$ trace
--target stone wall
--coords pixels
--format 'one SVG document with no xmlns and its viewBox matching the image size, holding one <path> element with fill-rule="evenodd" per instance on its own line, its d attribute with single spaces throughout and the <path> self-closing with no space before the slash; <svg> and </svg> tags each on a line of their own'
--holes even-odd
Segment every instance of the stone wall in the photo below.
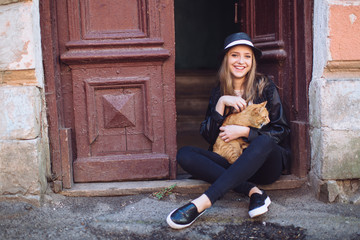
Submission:
<svg viewBox="0 0 360 240">
<path fill-rule="evenodd" d="M 39 0 L 29 1 L 0 0 L 0 120 L 0 199 L 22 199 L 33 202 L 39 202 L 47 187 L 47 178 L 50 174 L 49 144 L 47 135 L 44 90 L 44 83 L 41 50 L 39 11 Z"/>
<path fill-rule="evenodd" d="M 310 105 L 311 166 L 311 171 L 309 175 L 317 195 L 325 201 L 331 202 L 336 201 L 360 203 L 360 84 L 360 0 L 346 1 L 320 0 L 314 2 L 314 54 L 313 77 L 309 91 Z"/>
</svg>

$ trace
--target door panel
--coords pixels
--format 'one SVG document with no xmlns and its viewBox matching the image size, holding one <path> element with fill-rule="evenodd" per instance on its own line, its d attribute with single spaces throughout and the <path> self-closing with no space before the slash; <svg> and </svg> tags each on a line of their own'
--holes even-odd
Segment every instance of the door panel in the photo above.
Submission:
<svg viewBox="0 0 360 240">
<path fill-rule="evenodd" d="M 163 94 L 161 86 L 161 67 L 152 65 L 146 67 L 139 64 L 133 64 L 129 66 L 116 65 L 112 67 L 107 63 L 106 68 L 89 66 L 85 69 L 81 67 L 72 69 L 73 76 L 74 110 L 76 139 L 77 145 L 77 159 L 74 163 L 74 176 L 75 182 L 127 180 L 132 179 L 164 178 L 169 176 L 169 157 L 164 154 L 164 143 L 163 121 L 156 121 L 164 118 L 162 104 L 156 104 L 161 103 Z M 122 169 L 137 165 L 138 158 L 142 158 L 138 169 L 147 169 L 140 177 L 136 168 L 132 171 L 129 169 L 119 174 Z M 102 166 L 98 170 L 91 166 L 95 164 Z M 122 163 L 123 167 L 114 167 L 113 164 L 118 165 Z M 148 159 L 144 158 L 149 154 L 154 155 Z M 121 74 L 117 72 L 120 67 Z M 156 170 L 163 167 L 162 171 Z M 104 171 L 108 173 L 103 176 Z"/>
<path fill-rule="evenodd" d="M 309 166 L 310 156 L 309 156 L 308 117 L 308 88 L 311 78 L 312 59 L 311 42 L 312 36 L 311 25 L 312 1 L 308 0 L 304 1 L 266 0 L 247 0 L 240 1 L 242 30 L 249 33 L 253 40 L 255 45 L 263 51 L 263 56 L 259 63 L 259 71 L 269 75 L 274 81 L 279 88 L 279 91 L 291 129 L 292 167 L 292 173 L 300 177 L 306 176 Z"/>
<path fill-rule="evenodd" d="M 287 70 L 286 61 L 288 52 L 285 46 L 290 43 L 284 36 L 285 27 L 284 21 L 289 21 L 285 19 L 284 12 L 287 12 L 282 7 L 283 4 L 281 0 L 260 1 L 258 0 L 248 0 L 244 9 L 246 12 L 246 19 L 243 21 L 246 22 L 246 30 L 251 36 L 255 45 L 263 51 L 263 56 L 259 64 L 259 71 L 272 76 L 275 82 L 281 87 L 283 87 L 283 81 L 286 68 Z M 251 11 L 246 11 L 247 8 Z"/>
<path fill-rule="evenodd" d="M 57 31 L 60 61 L 61 111 L 62 115 L 61 124 L 71 135 L 71 146 L 74 181 L 81 182 L 137 180 L 175 178 L 176 129 L 175 116 L 174 58 L 171 54 L 174 50 L 173 1 L 152 0 L 68 0 L 56 2 L 56 6 L 52 10 L 56 13 Z"/>
</svg>

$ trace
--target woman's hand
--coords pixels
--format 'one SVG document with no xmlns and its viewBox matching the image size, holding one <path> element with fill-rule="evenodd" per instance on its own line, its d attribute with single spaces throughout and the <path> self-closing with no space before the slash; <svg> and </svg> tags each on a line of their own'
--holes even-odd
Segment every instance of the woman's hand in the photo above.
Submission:
<svg viewBox="0 0 360 240">
<path fill-rule="evenodd" d="M 219 128 L 220 130 L 219 136 L 223 141 L 227 142 L 231 141 L 240 137 L 245 137 L 247 138 L 249 136 L 250 128 L 248 127 L 236 125 L 226 125 L 228 126 L 223 126 Z"/>
<path fill-rule="evenodd" d="M 235 96 L 225 95 L 221 97 L 220 98 L 217 103 L 216 107 L 216 111 L 222 115 L 224 114 L 224 111 L 226 106 L 233 107 L 235 110 L 235 112 L 239 112 L 244 110 L 245 109 L 247 105 L 245 100 L 242 98 L 238 96 Z"/>
</svg>

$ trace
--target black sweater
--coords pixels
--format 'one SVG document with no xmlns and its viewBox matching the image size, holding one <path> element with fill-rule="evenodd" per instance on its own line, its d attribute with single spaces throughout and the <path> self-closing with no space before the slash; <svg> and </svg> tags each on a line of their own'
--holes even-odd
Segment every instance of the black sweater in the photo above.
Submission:
<svg viewBox="0 0 360 240">
<path fill-rule="evenodd" d="M 250 131 L 249 136 L 246 140 L 251 143 L 253 139 L 260 135 L 266 135 L 270 137 L 283 148 L 283 166 L 286 171 L 288 171 L 290 167 L 290 158 L 289 137 L 290 129 L 287 122 L 282 104 L 275 84 L 269 80 L 269 82 L 265 88 L 261 97 L 256 98 L 253 103 L 256 104 L 267 101 L 266 107 L 269 112 L 270 123 L 269 123 L 260 129 L 250 127 Z M 207 108 L 205 120 L 201 123 L 200 130 L 201 134 L 210 145 L 209 151 L 212 147 L 216 140 L 220 131 L 219 129 L 226 117 L 218 113 L 215 108 L 218 101 L 221 96 L 220 85 L 219 85 L 213 89 L 210 98 L 208 108 Z"/>
</svg>

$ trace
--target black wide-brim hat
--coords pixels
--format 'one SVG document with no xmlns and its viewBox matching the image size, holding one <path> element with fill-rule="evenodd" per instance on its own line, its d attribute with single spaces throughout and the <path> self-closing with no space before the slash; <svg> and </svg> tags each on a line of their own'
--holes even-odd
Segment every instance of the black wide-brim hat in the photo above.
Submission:
<svg viewBox="0 0 360 240">
<path fill-rule="evenodd" d="M 254 53 L 256 60 L 258 60 L 260 59 L 262 55 L 262 51 L 254 46 L 254 45 L 251 38 L 245 33 L 243 32 L 237 32 L 239 33 L 234 33 L 230 35 L 225 39 L 224 43 L 223 56 L 227 53 L 229 49 L 235 46 L 240 45 L 245 45 L 251 47 Z"/>
</svg>

